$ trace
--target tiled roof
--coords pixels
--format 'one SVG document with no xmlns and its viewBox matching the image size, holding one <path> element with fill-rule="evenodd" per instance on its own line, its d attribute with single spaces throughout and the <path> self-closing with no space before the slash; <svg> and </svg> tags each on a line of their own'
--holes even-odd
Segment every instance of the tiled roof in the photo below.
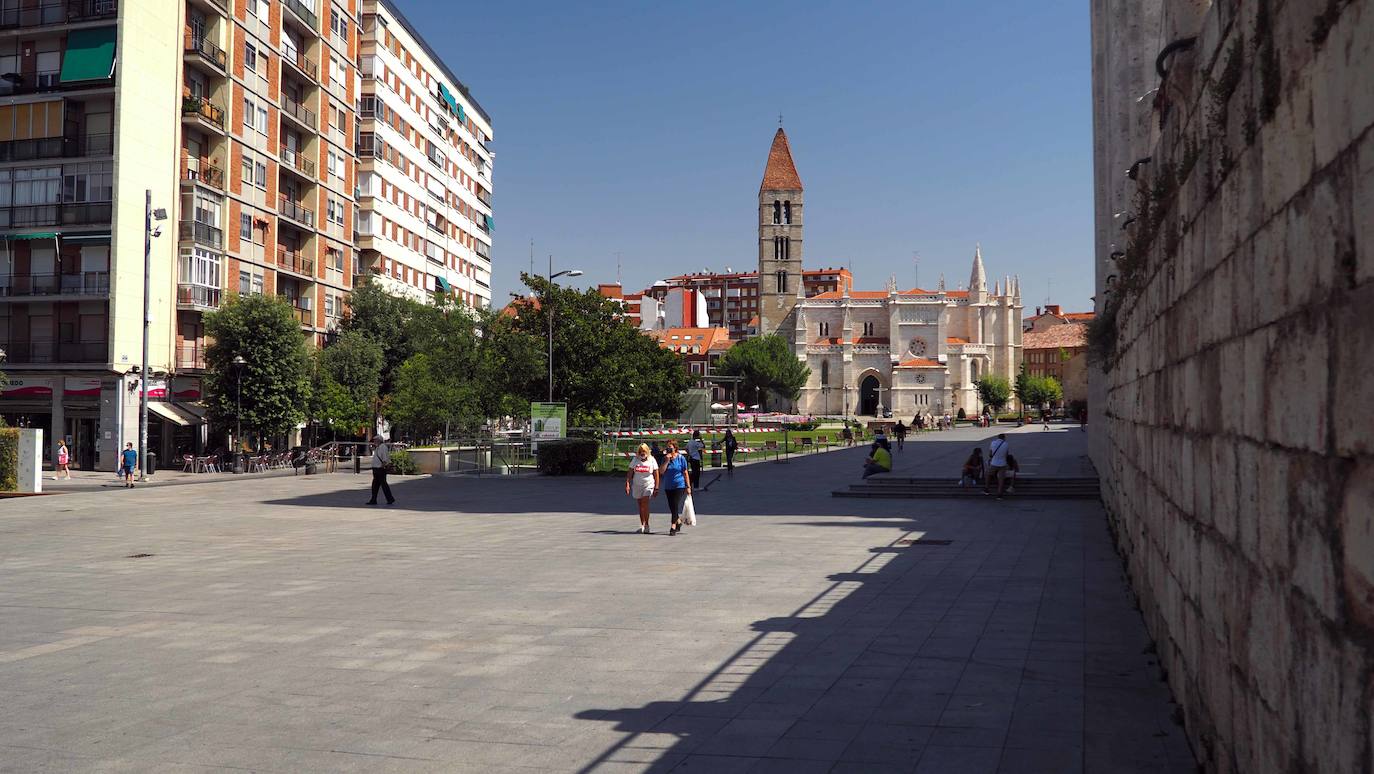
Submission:
<svg viewBox="0 0 1374 774">
<path fill-rule="evenodd" d="M 770 151 L 760 190 L 802 190 L 802 185 L 791 154 L 789 144 L 784 130 L 780 127 L 776 133 Z"/>
<path fill-rule="evenodd" d="M 1095 312 L 1084 312 L 1074 313 L 1070 312 L 1062 315 L 1066 320 L 1085 322 L 1092 320 L 1095 316 Z"/>
<path fill-rule="evenodd" d="M 1055 325 L 1046 330 L 1037 332 L 1032 331 L 1023 333 L 1022 344 L 1023 350 L 1040 349 L 1052 349 L 1078 347 L 1086 347 L 1087 327 L 1085 323 L 1070 323 L 1061 325 Z"/>
<path fill-rule="evenodd" d="M 965 290 L 957 290 L 955 291 L 945 291 L 945 295 L 949 297 L 958 298 L 965 298 L 969 296 L 969 291 Z"/>
<path fill-rule="evenodd" d="M 899 363 L 899 367 L 928 368 L 943 368 L 944 365 L 935 360 L 927 358 L 913 358 Z"/>
<path fill-rule="evenodd" d="M 712 349 L 718 349 L 718 342 L 729 340 L 729 330 L 722 328 L 668 328 L 670 329 L 647 331 L 646 333 L 657 340 L 662 347 L 681 352 L 681 348 L 689 348 L 689 354 L 700 354 Z M 690 352 L 694 347 L 696 352 Z"/>
<path fill-rule="evenodd" d="M 848 297 L 858 299 L 879 299 L 886 298 L 889 294 L 885 291 L 851 291 Z M 844 297 L 844 292 L 838 291 L 829 291 L 809 297 L 810 299 L 823 300 L 829 300 L 840 299 Z"/>
<path fill-rule="evenodd" d="M 947 337 L 947 344 L 966 344 L 970 342 L 967 339 L 959 337 Z"/>
</svg>

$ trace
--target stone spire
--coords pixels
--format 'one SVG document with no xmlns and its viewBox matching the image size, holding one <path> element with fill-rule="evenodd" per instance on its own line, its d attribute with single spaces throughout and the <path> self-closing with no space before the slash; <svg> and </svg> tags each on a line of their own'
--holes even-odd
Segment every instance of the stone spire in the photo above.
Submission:
<svg viewBox="0 0 1374 774">
<path fill-rule="evenodd" d="M 981 247 L 978 243 L 975 248 L 975 252 L 968 291 L 969 290 L 971 296 L 975 295 L 985 299 L 987 292 L 986 275 L 981 253 Z"/>
<path fill-rule="evenodd" d="M 941 273 L 939 279 L 939 283 L 937 289 L 940 292 L 946 292 L 946 287 L 945 278 L 943 273 Z"/>
<path fill-rule="evenodd" d="M 769 154 L 760 190 L 779 191 L 802 191 L 803 187 L 791 154 L 787 136 L 780 126 L 775 135 Z"/>
</svg>

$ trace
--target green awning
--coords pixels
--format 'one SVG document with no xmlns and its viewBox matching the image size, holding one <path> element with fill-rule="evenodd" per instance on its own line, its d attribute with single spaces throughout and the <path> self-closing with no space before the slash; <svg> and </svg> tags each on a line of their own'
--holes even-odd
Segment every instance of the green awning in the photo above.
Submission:
<svg viewBox="0 0 1374 774">
<path fill-rule="evenodd" d="M 39 233 L 17 234 L 8 234 L 0 235 L 0 239 L 11 241 L 38 240 L 56 239 L 59 235 L 57 232 L 37 232 Z"/>
<path fill-rule="evenodd" d="M 116 26 L 72 30 L 68 33 L 67 44 L 60 75 L 60 83 L 66 83 L 107 79 L 113 76 L 116 36 Z"/>
<path fill-rule="evenodd" d="M 466 120 L 464 108 L 460 105 L 455 104 L 456 112 L 457 117 L 460 123 L 466 123 Z"/>
<path fill-rule="evenodd" d="M 446 103 L 450 112 L 458 112 L 462 109 L 457 105 L 456 100 L 444 84 L 440 82 L 439 87 L 439 92 L 441 100 Z"/>
<path fill-rule="evenodd" d="M 493 219 L 491 215 L 484 215 L 484 221 L 486 228 L 489 232 L 494 230 L 494 223 Z"/>
<path fill-rule="evenodd" d="M 437 284 L 442 291 L 446 292 L 450 292 L 452 288 L 446 278 L 442 277 L 436 276 L 436 280 Z"/>
</svg>

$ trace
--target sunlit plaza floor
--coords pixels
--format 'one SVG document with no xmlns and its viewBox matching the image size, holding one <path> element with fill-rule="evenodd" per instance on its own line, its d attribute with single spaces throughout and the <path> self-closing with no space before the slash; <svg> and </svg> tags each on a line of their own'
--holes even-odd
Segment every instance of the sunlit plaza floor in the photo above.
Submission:
<svg viewBox="0 0 1374 774">
<path fill-rule="evenodd" d="M 654 535 L 634 535 L 633 504 L 618 477 L 496 479 L 426 478 L 397 482 L 394 507 L 366 507 L 366 477 L 349 474 L 222 481 L 203 485 L 93 490 L 0 503 L 0 771 L 374 771 L 1185 772 L 1195 768 L 1096 502 L 831 499 L 829 491 L 858 479 L 862 448 L 745 467 L 728 476 L 709 469 L 696 501 L 702 524 L 669 538 L 664 501 L 655 500 Z M 1074 474 L 1084 466 L 1084 433 L 1072 426 L 1015 430 L 1011 440 L 1027 474 Z M 992 431 L 970 429 L 908 438 L 894 472 L 958 477 L 958 461 Z"/>
</svg>

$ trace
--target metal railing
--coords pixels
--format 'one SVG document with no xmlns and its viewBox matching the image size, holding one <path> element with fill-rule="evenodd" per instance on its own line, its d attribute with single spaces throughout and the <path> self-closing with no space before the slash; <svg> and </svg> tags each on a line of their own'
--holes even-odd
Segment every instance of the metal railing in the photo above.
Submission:
<svg viewBox="0 0 1374 774">
<path fill-rule="evenodd" d="M 318 31 L 319 27 L 318 17 L 312 10 L 307 7 L 299 0 L 282 0 L 281 5 L 288 9 L 304 22 L 312 31 Z"/>
<path fill-rule="evenodd" d="M 283 216 L 294 220 L 311 228 L 316 224 L 313 211 L 283 195 L 278 200 L 278 213 Z"/>
<path fill-rule="evenodd" d="M 222 129 L 224 128 L 224 110 L 205 97 L 183 96 L 181 112 L 183 116 L 197 116 L 202 119 L 209 122 Z"/>
<path fill-rule="evenodd" d="M 284 165 L 314 180 L 316 167 L 315 162 L 307 157 L 303 150 L 281 146 L 279 155 Z"/>
<path fill-rule="evenodd" d="M 182 343 L 177 345 L 176 356 L 176 368 L 181 369 L 206 369 L 206 348 L 203 344 L 189 343 Z"/>
<path fill-rule="evenodd" d="M 75 342 L 40 341 L 11 341 L 0 344 L 6 355 L 6 362 L 15 363 L 24 363 L 107 362 L 109 346 L 106 340 L 95 340 Z"/>
<path fill-rule="evenodd" d="M 219 228 L 209 224 L 193 220 L 180 222 L 180 239 L 191 241 L 218 249 L 222 248 L 224 242 L 223 231 Z"/>
<path fill-rule="evenodd" d="M 302 103 L 283 93 L 280 100 L 280 105 L 282 113 L 291 117 L 309 127 L 311 131 L 317 131 L 318 126 L 316 114 Z"/>
<path fill-rule="evenodd" d="M 52 158 L 72 158 L 90 155 L 108 155 L 112 153 L 113 134 L 109 133 L 101 133 L 68 137 L 35 138 L 4 141 L 0 143 L 0 162 L 23 161 Z"/>
<path fill-rule="evenodd" d="M 25 4 L 21 7 L 8 7 L 0 8 L 0 29 L 23 28 L 67 23 L 116 17 L 118 7 L 116 0 L 63 0 L 59 2 Z"/>
<path fill-rule="evenodd" d="M 314 260 L 297 250 L 288 249 L 284 246 L 278 244 L 276 261 L 278 266 L 294 273 L 314 277 Z"/>
<path fill-rule="evenodd" d="M 74 87 L 69 84 L 63 84 L 60 80 L 60 70 L 35 71 L 31 74 L 7 74 L 0 82 L 0 94 L 13 95 L 53 91 Z M 82 82 L 79 86 L 88 88 L 93 87 L 91 82 Z"/>
<path fill-rule="evenodd" d="M 186 53 L 193 53 L 222 70 L 227 69 L 227 55 L 224 49 L 202 36 L 196 36 L 190 34 L 186 36 L 184 49 Z"/>
<path fill-rule="evenodd" d="M 110 223 L 112 208 L 111 202 L 78 202 L 0 207 L 0 228 L 19 228 L 33 226 L 71 225 L 94 223 Z"/>
<path fill-rule="evenodd" d="M 223 171 L 218 167 L 208 162 L 198 158 L 187 158 L 184 172 L 184 179 L 201 183 L 222 190 L 224 186 Z"/>
<path fill-rule="evenodd" d="M 306 57 L 303 51 L 297 50 L 295 57 L 282 56 L 283 61 L 293 66 L 304 75 L 312 82 L 318 81 L 318 67 L 313 61 Z"/>
<path fill-rule="evenodd" d="M 312 310 L 299 307 L 293 304 L 292 309 L 299 323 L 303 326 L 310 327 L 314 325 L 314 315 Z"/>
<path fill-rule="evenodd" d="M 79 295 L 109 295 L 109 272 L 83 272 L 72 274 L 22 274 L 0 275 L 0 296 L 9 297 Z"/>
<path fill-rule="evenodd" d="M 219 308 L 222 298 L 222 292 L 220 288 L 207 286 L 191 283 L 178 283 L 177 288 L 177 303 L 181 306 L 189 306 L 207 308 Z"/>
</svg>

